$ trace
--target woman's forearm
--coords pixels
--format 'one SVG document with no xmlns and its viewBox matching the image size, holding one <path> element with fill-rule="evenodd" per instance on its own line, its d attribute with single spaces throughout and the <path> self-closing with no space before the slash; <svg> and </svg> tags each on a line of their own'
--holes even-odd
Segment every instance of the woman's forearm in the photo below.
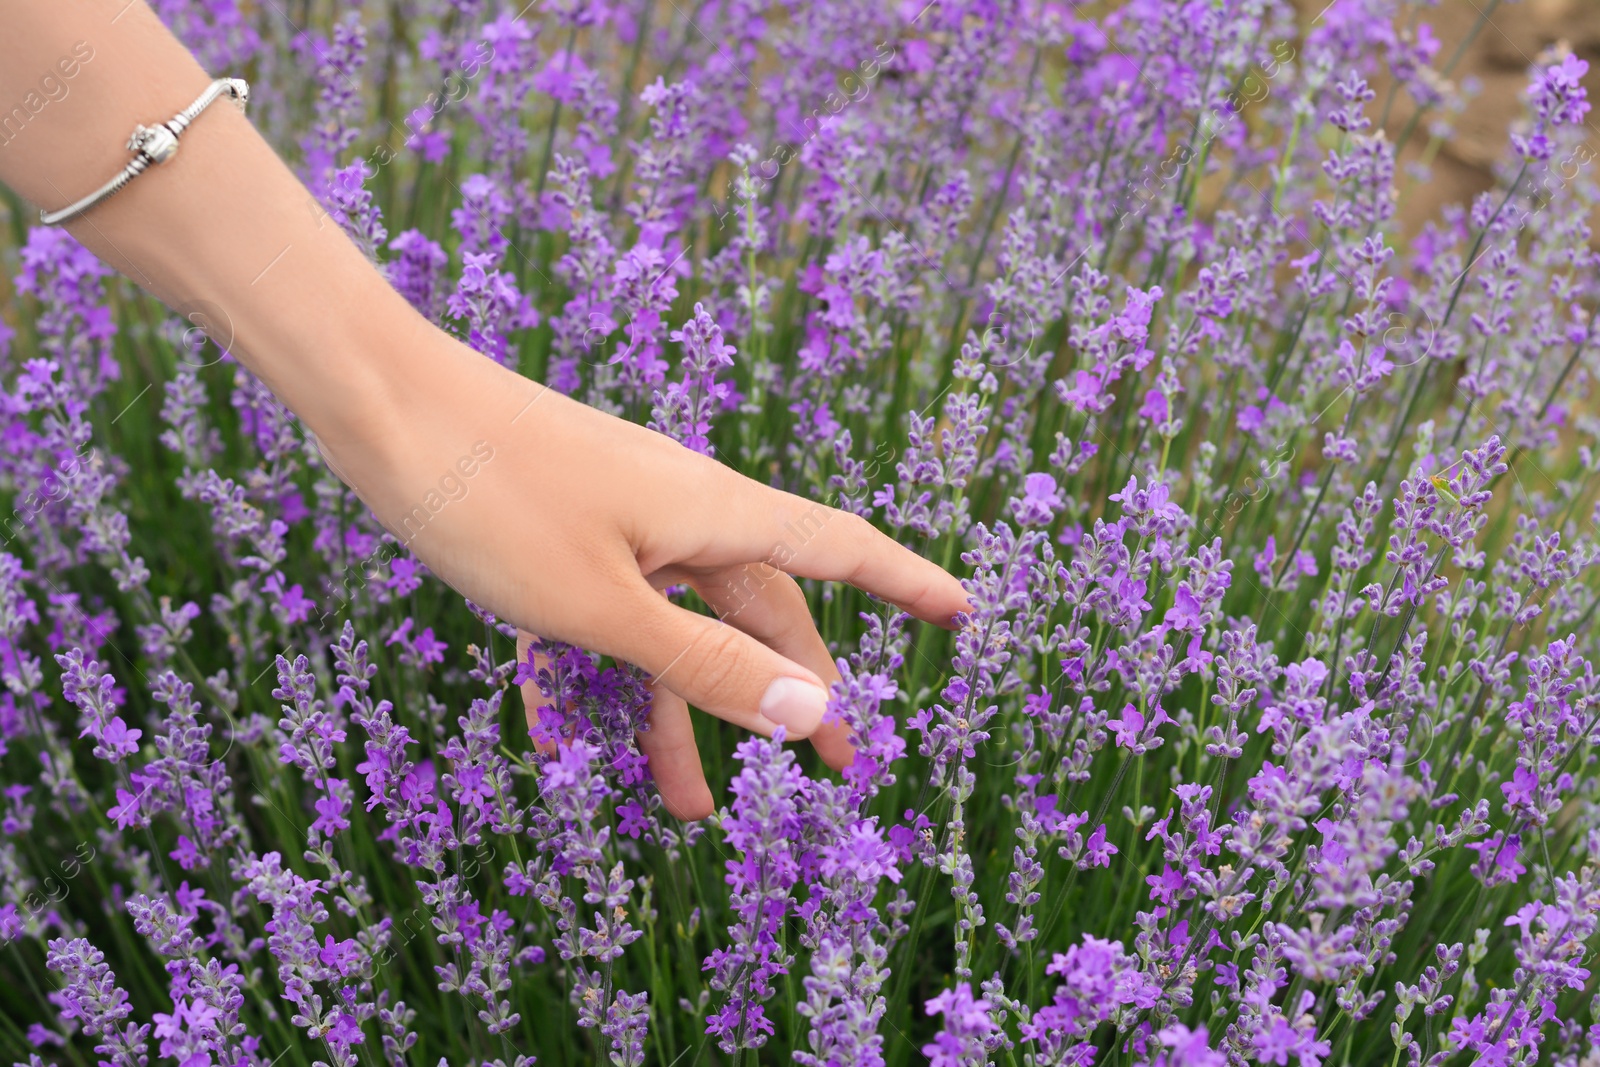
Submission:
<svg viewBox="0 0 1600 1067">
<path fill-rule="evenodd" d="M 85 246 L 205 330 L 269 385 L 320 437 L 357 431 L 365 410 L 382 411 L 392 383 L 429 347 L 415 342 L 433 329 L 385 281 L 243 116 L 225 101 L 204 112 L 183 136 L 175 158 L 152 167 L 115 196 L 66 226 Z M 4 0 L 0 56 L 0 180 L 42 208 L 58 209 L 100 185 L 130 159 L 125 143 L 136 124 L 164 121 L 193 100 L 219 72 L 205 72 L 141 0 Z"/>
</svg>

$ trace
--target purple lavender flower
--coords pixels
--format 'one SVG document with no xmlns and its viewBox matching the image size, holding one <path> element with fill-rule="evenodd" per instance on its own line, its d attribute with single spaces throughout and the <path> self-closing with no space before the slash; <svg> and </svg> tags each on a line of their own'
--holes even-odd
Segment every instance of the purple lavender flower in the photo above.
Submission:
<svg viewBox="0 0 1600 1067">
<path fill-rule="evenodd" d="M 359 75 L 367 60 L 367 37 L 359 12 L 350 12 L 338 23 L 329 39 L 314 35 L 297 37 L 294 45 L 301 57 L 315 65 L 318 94 L 316 105 L 317 119 L 302 145 L 309 175 L 313 184 L 320 182 L 327 173 L 340 165 L 341 156 L 356 142 L 360 132 L 358 125 L 361 106 Z"/>
<path fill-rule="evenodd" d="M 385 264 L 385 270 L 390 283 L 425 317 L 437 321 L 442 311 L 443 293 L 443 273 L 448 263 L 448 256 L 440 245 L 415 229 L 408 229 L 390 241 L 388 247 L 396 256 Z"/>
<path fill-rule="evenodd" d="M 1566 52 L 1545 65 L 1535 67 L 1527 92 L 1534 122 L 1531 132 L 1513 133 L 1513 146 L 1524 157 L 1531 160 L 1547 160 L 1555 150 L 1549 135 L 1553 127 L 1582 123 L 1590 107 L 1581 79 L 1588 72 L 1588 63 Z"/>
<path fill-rule="evenodd" d="M 146 1047 L 151 1026 L 127 1021 L 132 1011 L 127 992 L 120 987 L 102 952 L 85 939 L 54 938 L 50 941 L 46 964 L 49 969 L 60 974 L 64 985 L 61 994 L 61 1009 L 63 1018 L 80 1024 L 87 1035 L 101 1038 L 94 1049 L 116 1067 L 144 1067 L 147 1061 Z"/>
<path fill-rule="evenodd" d="M 960 983 L 926 1002 L 925 1009 L 930 1016 L 941 1016 L 941 1030 L 932 1042 L 923 1046 L 921 1050 L 933 1067 L 974 1067 L 989 1062 L 989 1048 L 996 1030 L 989 1015 L 989 1003 L 981 999 L 973 999 L 970 984 Z"/>
<path fill-rule="evenodd" d="M 359 159 L 347 166 L 333 170 L 319 192 L 320 198 L 329 215 L 351 238 L 369 259 L 376 263 L 379 249 L 387 238 L 387 231 L 383 225 L 381 212 L 374 203 L 371 191 L 365 186 L 374 173 L 366 161 Z"/>
<path fill-rule="evenodd" d="M 771 742 L 756 737 L 740 743 L 735 754 L 744 766 L 730 787 L 735 797 L 730 814 L 721 822 L 725 840 L 740 856 L 726 862 L 730 899 L 737 920 L 729 929 L 730 945 L 712 952 L 705 960 L 704 969 L 711 972 L 710 985 L 727 997 L 718 1010 L 707 1017 L 706 1030 L 725 1052 L 761 1047 L 775 1030 L 763 1004 L 774 992 L 773 979 L 786 974 L 793 958 L 783 951 L 779 933 L 789 909 L 790 892 L 800 875 L 796 844 L 801 828 L 797 799 L 805 783 L 792 754 L 781 748 L 781 729 Z"/>
<path fill-rule="evenodd" d="M 693 318 L 681 329 L 670 333 L 670 339 L 684 346 L 683 379 L 667 383 L 664 389 L 656 393 L 651 426 L 702 454 L 711 454 L 709 436 L 712 416 L 733 393 L 731 382 L 717 380 L 718 371 L 732 367 L 736 348 L 724 343 L 722 331 L 700 303 L 696 303 Z"/>
</svg>

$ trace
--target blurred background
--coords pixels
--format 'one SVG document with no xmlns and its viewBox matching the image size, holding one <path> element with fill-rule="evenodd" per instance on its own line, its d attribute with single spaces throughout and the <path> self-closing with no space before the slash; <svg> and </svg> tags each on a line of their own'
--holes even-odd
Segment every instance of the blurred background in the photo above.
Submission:
<svg viewBox="0 0 1600 1067">
<path fill-rule="evenodd" d="M 1473 196 L 1493 186 L 1492 164 L 1506 155 L 1510 125 L 1522 112 L 1527 70 L 1543 50 L 1564 42 L 1577 55 L 1591 64 L 1585 83 L 1591 99 L 1600 99 L 1600 0 L 1442 0 L 1426 17 L 1441 45 L 1439 52 L 1441 65 L 1459 53 L 1454 79 L 1473 91 L 1473 98 L 1463 114 L 1452 116 L 1453 131 L 1434 146 L 1434 167 L 1430 182 L 1401 181 L 1400 207 L 1407 234 L 1414 234 L 1425 219 L 1437 217 L 1441 205 L 1470 203 Z M 1392 140 L 1414 119 L 1409 96 L 1399 94 L 1386 126 Z M 1315 19 L 1331 6 L 1327 0 L 1296 0 L 1304 19 Z M 1405 162 L 1418 160 L 1429 149 L 1426 137 L 1413 137 Z M 1591 114 L 1589 146 L 1600 150 L 1600 133 Z M 1387 98 L 1387 85 L 1376 85 L 1380 100 Z"/>
</svg>

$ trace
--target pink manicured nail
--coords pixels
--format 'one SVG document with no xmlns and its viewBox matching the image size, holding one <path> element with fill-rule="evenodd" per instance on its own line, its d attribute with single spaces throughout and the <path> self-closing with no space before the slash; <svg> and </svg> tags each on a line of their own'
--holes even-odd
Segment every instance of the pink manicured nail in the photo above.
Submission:
<svg viewBox="0 0 1600 1067">
<path fill-rule="evenodd" d="M 759 713 L 766 719 L 785 728 L 789 737 L 806 737 L 821 724 L 826 705 L 827 696 L 824 690 L 813 684 L 794 677 L 779 677 L 770 684 L 760 702 Z"/>
</svg>

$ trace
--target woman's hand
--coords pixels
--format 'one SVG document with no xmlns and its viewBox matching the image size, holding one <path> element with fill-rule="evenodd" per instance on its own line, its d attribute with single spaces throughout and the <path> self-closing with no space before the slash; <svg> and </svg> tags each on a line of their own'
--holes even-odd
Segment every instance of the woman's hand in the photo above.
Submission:
<svg viewBox="0 0 1600 1067">
<path fill-rule="evenodd" d="M 811 738 L 827 763 L 847 765 L 853 752 L 843 725 L 822 723 L 828 685 L 839 678 L 793 575 L 849 582 L 926 620 L 948 626 L 969 605 L 958 581 L 856 517 L 756 483 L 654 431 L 606 415 L 519 376 L 429 327 L 418 358 L 407 359 L 380 406 L 319 440 L 325 456 L 392 533 L 452 587 L 523 631 L 605 653 L 649 672 L 656 694 L 649 727 L 639 738 L 667 807 L 681 818 L 709 815 L 713 805 L 696 749 L 687 704 L 767 736 L 780 724 L 790 738 Z M 710 617 L 673 605 L 659 591 L 674 584 L 689 584 L 717 615 Z M 524 689 L 530 717 L 542 699 L 531 682 Z"/>
<path fill-rule="evenodd" d="M 849 581 L 928 620 L 946 624 L 968 605 L 957 581 L 856 518 L 759 485 L 651 431 L 603 415 L 506 370 L 430 325 L 395 292 L 236 109 L 213 107 L 184 134 L 181 152 L 68 226 L 73 235 L 107 262 L 201 326 L 271 388 L 317 438 L 330 463 L 394 533 L 451 586 L 522 630 L 609 654 L 648 670 L 661 693 L 642 744 L 670 810 L 689 818 L 711 811 L 684 701 L 753 730 L 815 738 L 826 759 L 838 766 L 852 755 L 842 729 L 821 728 L 826 684 L 836 675 L 791 575 Z M 0 157 L 0 180 L 43 207 L 69 203 L 127 162 L 126 131 L 194 100 L 211 78 L 140 0 L 12 5 L 0 44 L 0 95 L 18 100 L 55 57 L 93 40 L 93 61 L 82 64 L 71 92 Z M 671 604 L 657 591 L 677 582 L 693 585 L 721 618 L 704 617 Z"/>
</svg>

